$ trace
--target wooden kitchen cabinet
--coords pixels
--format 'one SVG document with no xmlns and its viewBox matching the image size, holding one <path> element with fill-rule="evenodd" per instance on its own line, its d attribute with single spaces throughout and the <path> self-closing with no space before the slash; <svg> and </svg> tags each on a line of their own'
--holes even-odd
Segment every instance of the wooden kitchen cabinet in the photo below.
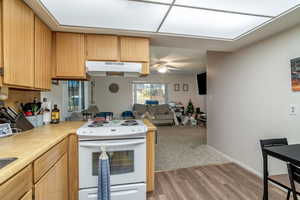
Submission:
<svg viewBox="0 0 300 200">
<path fill-rule="evenodd" d="M 2 15 L 3 31 L 3 56 L 4 78 L 4 84 L 16 86 L 27 87 L 34 87 L 34 14 L 32 10 L 22 1 L 18 0 L 2 0 Z"/>
<path fill-rule="evenodd" d="M 50 90 L 51 88 L 51 70 L 52 42 L 52 31 L 37 17 L 35 17 L 35 80 L 34 87 L 37 88 L 41 89 Z"/>
<path fill-rule="evenodd" d="M 30 191 L 25 194 L 21 199 L 22 200 L 32 200 L 33 198 L 33 194 L 31 189 Z"/>
<path fill-rule="evenodd" d="M 103 35 L 87 34 L 86 37 L 86 58 L 87 60 L 100 61 L 118 61 L 119 59 L 119 51 L 118 36 L 107 35 Z"/>
<path fill-rule="evenodd" d="M 144 38 L 130 37 L 121 36 L 120 39 L 120 52 L 121 56 L 120 60 L 126 62 L 149 62 L 149 40 L 148 38 Z"/>
<path fill-rule="evenodd" d="M 78 136 L 74 134 L 69 136 L 68 152 L 69 172 L 69 200 L 78 200 L 79 183 L 79 179 L 78 175 L 79 171 L 79 160 L 78 155 L 79 151 L 78 146 Z"/>
<path fill-rule="evenodd" d="M 68 188 L 68 155 L 64 154 L 62 158 L 47 172 L 35 186 L 35 200 L 67 200 L 69 191 Z"/>
<path fill-rule="evenodd" d="M 84 34 L 72 33 L 67 33 L 57 32 L 55 36 L 55 61 L 54 65 L 55 69 L 55 78 L 68 79 L 86 79 L 85 60 L 85 39 Z"/>
<path fill-rule="evenodd" d="M 26 193 L 32 189 L 32 166 L 30 165 L 26 167 L 13 177 L 8 180 L 8 181 L 1 185 L 0 186 L 0 199 L 3 200 L 17 200 L 22 198 Z"/>
<path fill-rule="evenodd" d="M 147 134 L 147 192 L 151 192 L 154 191 L 155 183 L 154 185 L 155 175 L 155 138 L 155 131 L 148 131 Z"/>
<path fill-rule="evenodd" d="M 68 140 L 66 139 L 63 140 L 63 141 L 51 148 L 51 149 L 36 160 L 34 162 L 34 180 L 35 184 L 51 167 L 67 152 L 68 143 Z"/>
</svg>

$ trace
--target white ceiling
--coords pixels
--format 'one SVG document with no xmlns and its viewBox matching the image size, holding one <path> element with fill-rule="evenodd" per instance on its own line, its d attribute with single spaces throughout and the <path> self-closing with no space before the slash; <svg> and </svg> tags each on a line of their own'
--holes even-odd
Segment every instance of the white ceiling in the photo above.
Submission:
<svg viewBox="0 0 300 200">
<path fill-rule="evenodd" d="M 180 16 L 178 19 L 165 18 L 163 23 L 160 27 L 160 32 L 155 32 L 156 29 L 163 12 L 171 16 L 176 12 L 176 5 L 171 10 L 165 8 L 174 0 L 140 0 L 139 2 L 127 0 L 23 0 L 28 4 L 43 21 L 47 23 L 52 30 L 58 31 L 107 34 L 126 35 L 151 38 L 151 63 L 157 60 L 171 62 L 176 67 L 182 68 L 184 72 L 202 72 L 206 66 L 206 51 L 220 51 L 231 52 L 252 44 L 300 24 L 300 6 L 294 6 L 299 4 L 300 0 L 278 0 L 274 3 L 275 0 L 176 0 L 174 4 L 183 4 L 185 5 L 178 8 L 184 10 L 188 8 L 193 9 L 183 13 L 177 11 Z M 231 20 L 224 21 L 214 23 L 204 29 L 197 25 L 201 23 L 208 26 L 208 22 L 196 20 L 199 13 L 217 10 L 226 10 L 226 12 L 217 12 L 223 14 L 235 15 Z M 264 21 L 263 19 L 268 17 L 273 19 L 264 25 L 253 29 L 232 40 L 222 38 L 232 34 L 240 33 L 247 30 L 248 25 L 252 27 L 259 23 Z M 242 26 L 228 28 L 229 25 L 228 21 L 232 21 L 237 25 L 239 20 Z M 97 17 L 100 11 L 106 15 L 99 19 Z M 187 35 L 186 31 L 194 31 L 193 35 Z M 179 34 L 169 33 L 171 29 L 180 33 Z M 195 18 L 191 18 L 188 14 L 194 12 Z M 276 16 L 292 7 L 293 8 L 281 15 Z M 206 6 L 201 10 L 192 8 Z M 250 15 L 250 20 L 241 19 Z M 240 18 L 241 11 L 247 13 Z M 143 3 L 146 1 L 151 2 L 155 2 L 157 4 Z M 95 6 L 102 4 L 106 9 Z M 108 3 L 115 6 L 110 7 L 103 3 Z M 258 22 L 252 22 L 257 16 Z M 247 21 L 247 28 L 245 25 L 243 20 Z M 204 34 L 199 37 L 194 34 Z M 90 16 L 95 16 L 93 19 L 89 19 Z M 52 5 L 51 8 L 45 4 Z M 214 31 L 214 35 L 206 36 L 213 33 Z M 215 9 L 206 9 L 211 7 Z M 148 31 L 141 31 L 144 29 Z"/>
<path fill-rule="evenodd" d="M 210 0 L 63 0 L 39 0 L 43 5 L 56 20 L 60 25 L 69 26 L 117 29 L 152 32 L 165 33 L 221 39 L 230 40 L 234 40 L 258 27 L 263 25 L 276 17 L 300 4 L 300 0 L 276 0 L 276 4 L 273 0 Z"/>
<path fill-rule="evenodd" d="M 277 16 L 295 6 L 299 4 L 300 2 L 297 0 L 222 0 L 224 1 L 218 0 L 176 0 L 175 3 L 177 5 L 182 5 L 195 7 L 202 8 L 207 8 L 221 10 L 236 12 L 253 14 L 260 15 L 272 16 L 273 17 Z"/>
<path fill-rule="evenodd" d="M 208 10 L 194 9 L 183 7 L 173 6 L 161 28 L 159 32 L 173 33 L 185 35 L 203 36 L 213 38 L 234 39 L 260 25 L 266 22 L 271 19 L 268 17 L 261 17 L 246 15 L 224 12 L 219 12 Z"/>
</svg>

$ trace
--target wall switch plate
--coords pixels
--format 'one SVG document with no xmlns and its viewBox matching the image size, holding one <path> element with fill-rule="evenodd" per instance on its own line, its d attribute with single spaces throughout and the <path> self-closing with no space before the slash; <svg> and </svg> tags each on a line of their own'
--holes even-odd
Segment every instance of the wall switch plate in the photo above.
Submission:
<svg viewBox="0 0 300 200">
<path fill-rule="evenodd" d="M 289 111 L 289 115 L 292 116 L 296 116 L 297 114 L 297 105 L 293 104 L 290 104 Z"/>
</svg>

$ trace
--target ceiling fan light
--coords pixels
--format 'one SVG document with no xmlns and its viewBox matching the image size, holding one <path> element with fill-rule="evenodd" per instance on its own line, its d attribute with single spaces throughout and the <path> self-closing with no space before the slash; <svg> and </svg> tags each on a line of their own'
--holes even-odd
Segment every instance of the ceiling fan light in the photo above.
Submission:
<svg viewBox="0 0 300 200">
<path fill-rule="evenodd" d="M 164 66 L 163 67 L 159 67 L 158 70 L 159 73 L 166 73 L 168 70 L 168 68 Z"/>
</svg>

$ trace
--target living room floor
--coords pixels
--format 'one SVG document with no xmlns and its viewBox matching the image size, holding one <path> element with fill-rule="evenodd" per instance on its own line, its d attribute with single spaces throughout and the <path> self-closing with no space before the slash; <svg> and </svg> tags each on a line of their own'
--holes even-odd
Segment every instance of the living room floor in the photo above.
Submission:
<svg viewBox="0 0 300 200">
<path fill-rule="evenodd" d="M 207 141 L 206 127 L 177 126 L 158 126 L 158 143 L 156 146 L 156 171 L 165 171 L 183 168 L 213 164 L 222 164 L 230 162 L 220 154 L 210 147 L 206 145 Z"/>
<path fill-rule="evenodd" d="M 235 164 L 231 163 L 216 165 L 211 165 L 195 167 L 174 170 L 161 172 L 157 172 L 155 175 L 155 191 L 148 194 L 148 200 L 255 200 L 262 199 L 263 190 L 262 185 L 262 180 L 257 176 Z M 286 199 L 286 193 L 269 183 L 269 199 L 274 200 L 282 200 Z"/>
</svg>

